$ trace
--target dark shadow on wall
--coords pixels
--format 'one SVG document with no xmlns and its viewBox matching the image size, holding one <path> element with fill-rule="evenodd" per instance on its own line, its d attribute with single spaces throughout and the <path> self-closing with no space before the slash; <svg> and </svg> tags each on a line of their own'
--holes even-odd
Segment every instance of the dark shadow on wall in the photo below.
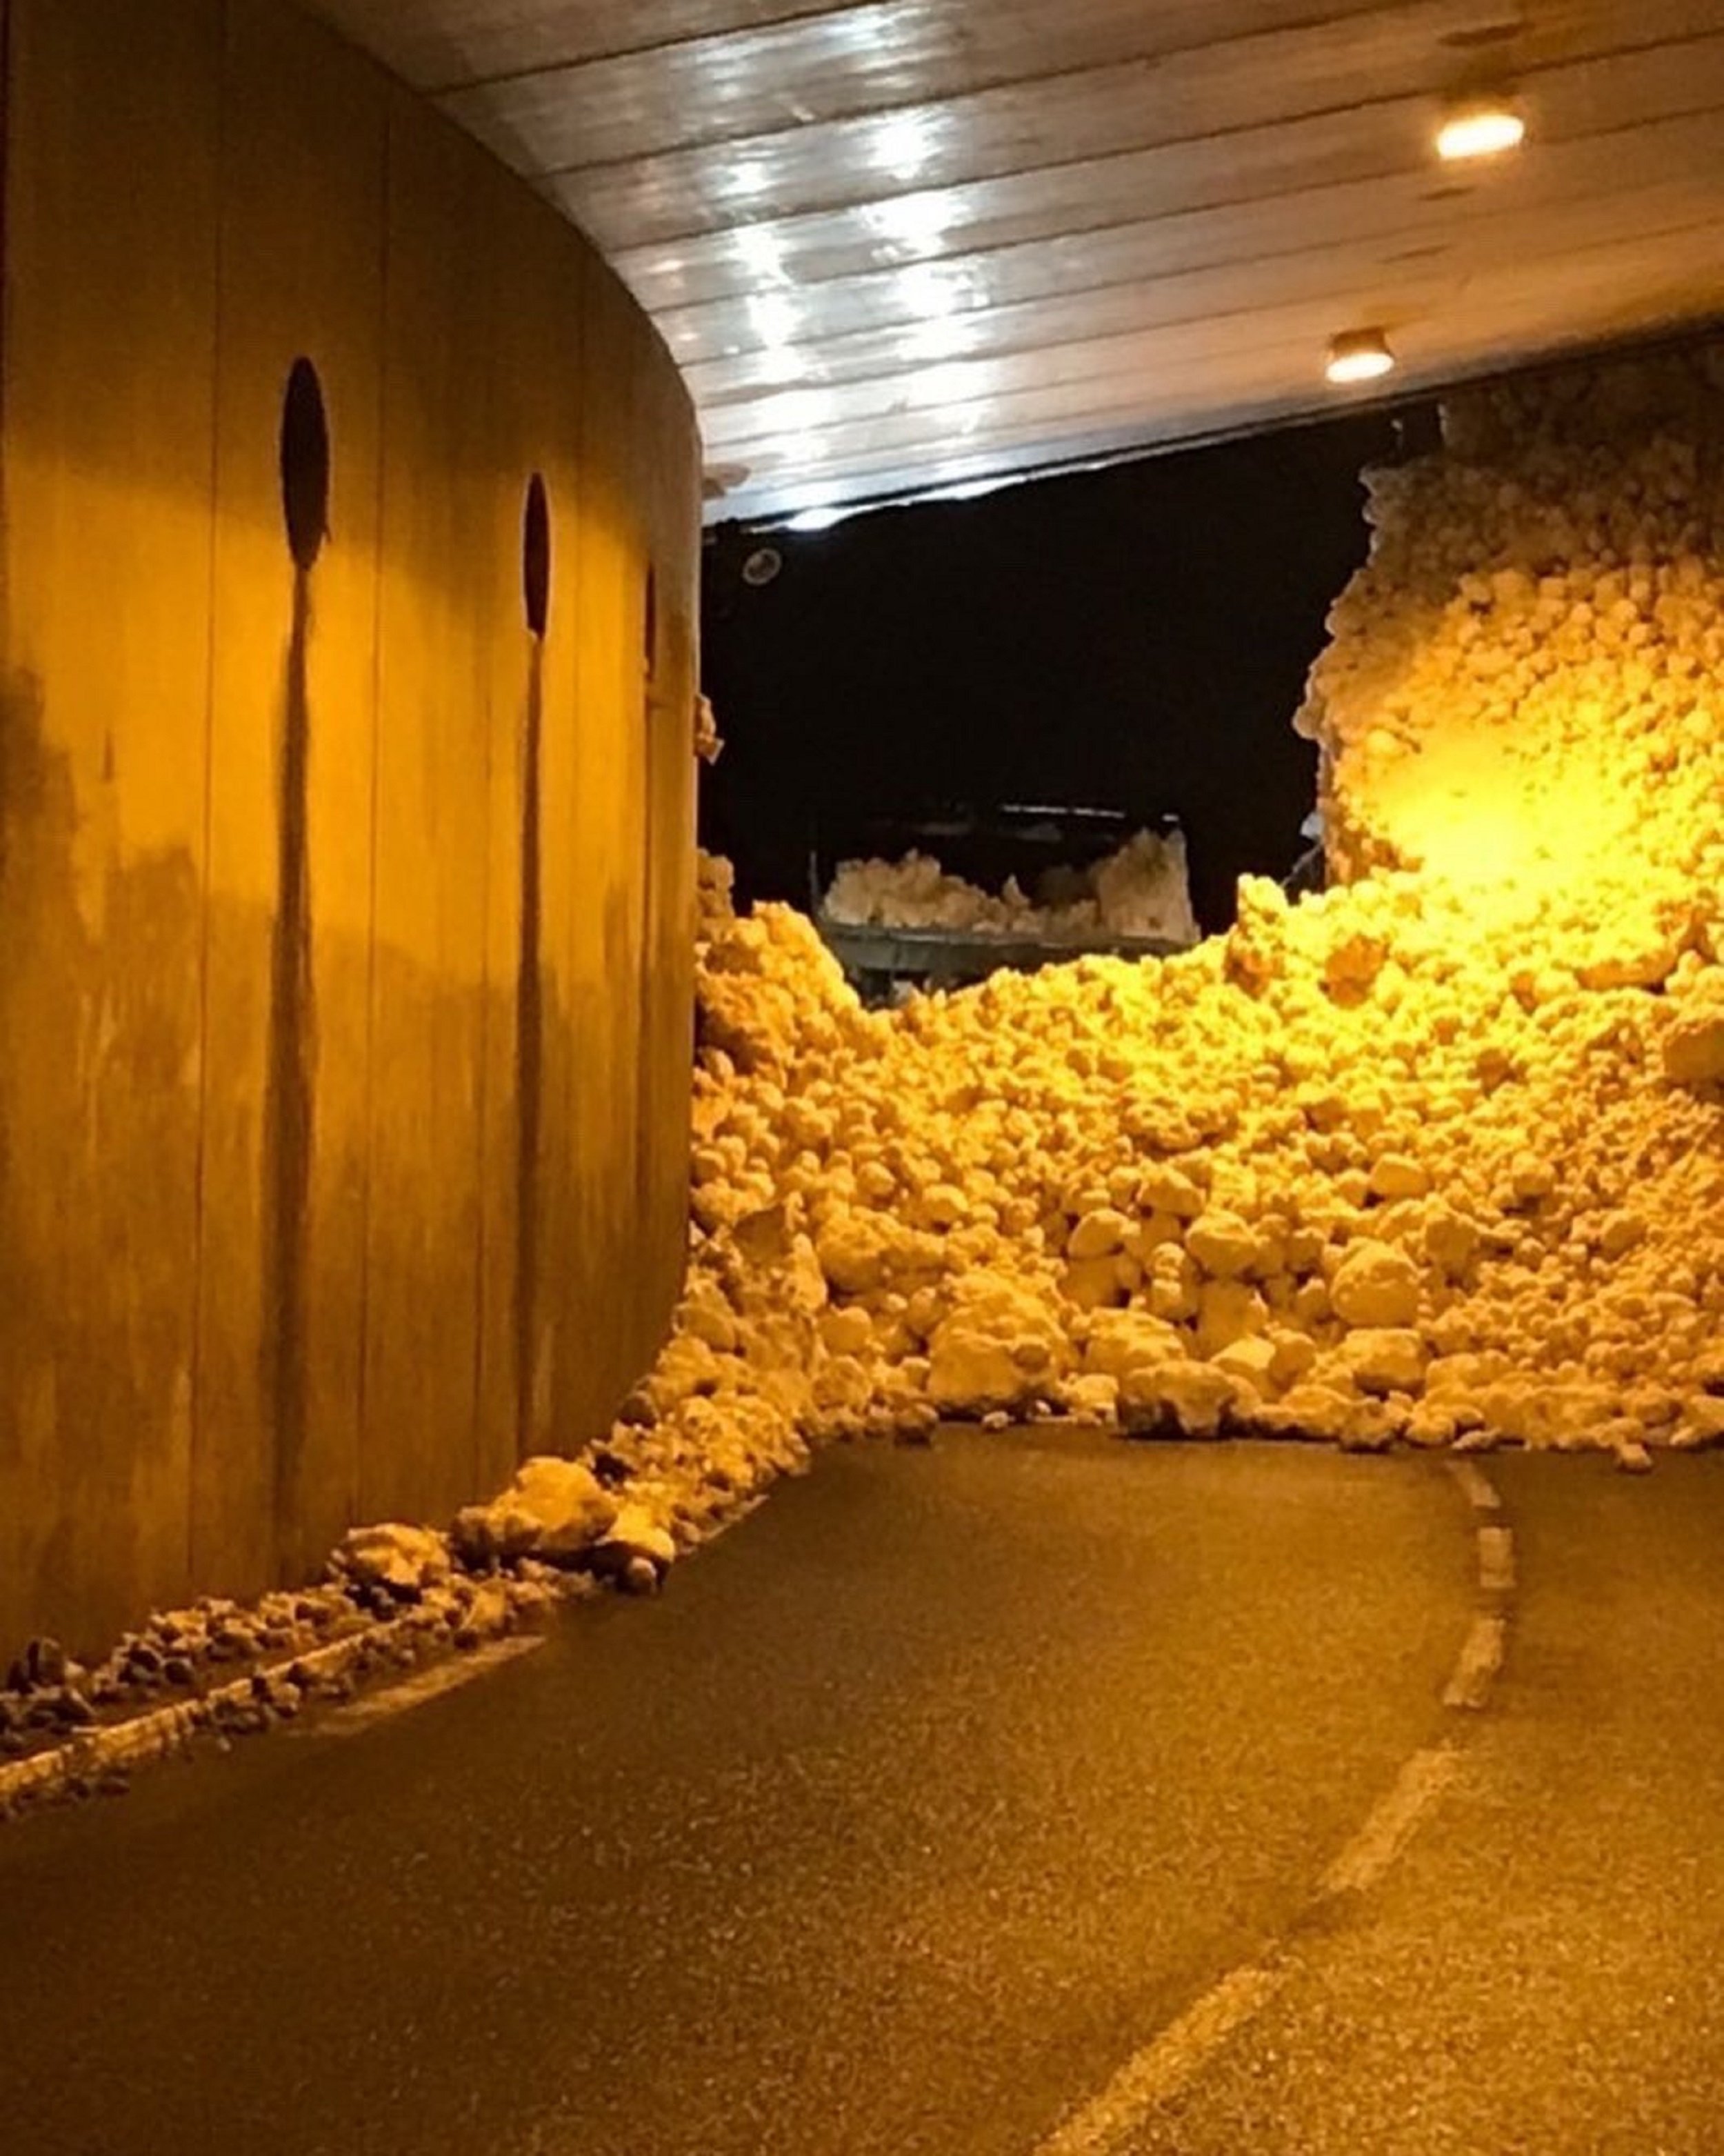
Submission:
<svg viewBox="0 0 1724 2156">
<path fill-rule="evenodd" d="M 90 984 L 91 956 L 77 905 L 72 858 L 78 808 L 68 757 L 44 742 L 42 687 L 32 675 L 14 675 L 0 693 L 0 1650 L 22 1645 L 23 1630 L 45 1604 L 48 1581 L 72 1573 L 71 1514 L 51 1503 L 58 1463 L 51 1435 L 29 1430 L 35 1368 L 53 1368 L 64 1345 L 49 1285 L 53 1274 L 46 1200 L 66 1164 L 41 1081 L 52 1066 L 62 1087 L 75 1087 L 81 1008 Z"/>
<path fill-rule="evenodd" d="M 332 449 L 321 382 L 313 362 L 300 356 L 290 368 L 284 396 L 279 446 L 283 517 L 294 573 L 279 770 L 277 899 L 272 935 L 264 1152 L 261 1376 L 265 1421 L 270 1435 L 280 1558 L 297 1571 L 309 1553 L 295 1547 L 304 1517 L 307 1426 L 307 1252 L 316 1056 L 308 821 L 310 726 L 308 680 L 313 573 L 328 535 Z"/>
<path fill-rule="evenodd" d="M 656 919 L 653 897 L 656 870 L 654 778 L 654 749 L 659 714 L 649 671 L 648 689 L 644 701 L 644 783 L 642 841 L 643 891 L 639 968 L 639 999 L 634 1197 L 637 1219 L 644 1222 L 649 1218 L 654 1183 L 653 1065 Z"/>
<path fill-rule="evenodd" d="M 68 751 L 47 741 L 41 684 L 18 674 L 0 688 L 0 1660 L 29 1632 L 50 1631 L 84 1652 L 147 1605 L 182 1597 L 187 1578 L 192 1297 L 197 1147 L 200 889 L 195 861 L 182 846 L 155 848 L 120 862 L 114 806 L 121 778 L 110 738 L 100 773 L 80 794 Z M 95 873 L 80 882 L 80 854 Z"/>
<path fill-rule="evenodd" d="M 316 1074 L 316 1041 L 308 832 L 308 784 L 310 731 L 307 661 L 311 623 L 310 572 L 295 567 L 292 624 L 286 661 L 279 776 L 277 902 L 272 933 L 264 1155 L 262 1383 L 267 1426 L 270 1428 L 277 1522 L 284 1537 L 304 1515 L 303 1482 L 307 1424 L 307 1240 Z"/>
<path fill-rule="evenodd" d="M 635 910 L 625 882 L 612 881 L 606 892 L 603 912 L 605 992 L 594 1023 L 598 1030 L 583 1036 L 608 1041 L 611 1089 L 611 1145 L 639 1144 L 644 1023 L 643 986 L 646 916 L 643 902 L 637 932 Z M 596 1397 L 618 1396 L 643 1373 L 649 1358 L 641 1353 L 638 1314 L 632 1296 L 618 1293 L 602 1276 L 595 1289 L 593 1307 L 615 1309 L 619 1320 L 615 1339 L 591 1340 L 588 1353 L 599 1378 Z M 603 1266 L 612 1279 L 621 1281 L 637 1260 L 637 1219 L 618 1216 L 601 1206 L 587 1234 L 591 1253 L 586 1263 Z M 589 1179 L 596 1194 L 604 1188 L 603 1155 Z"/>
<path fill-rule="evenodd" d="M 530 645 L 523 737 L 520 942 L 516 1002 L 516 1236 L 513 1342 L 516 1380 L 516 1446 L 518 1457 L 534 1449 L 536 1389 L 534 1342 L 538 1283 L 538 1180 L 545 1057 L 541 937 L 542 890 L 541 775 L 545 643 L 549 629 L 552 536 L 549 495 L 542 474 L 534 472 L 526 488 L 522 521 L 522 601 Z"/>
<path fill-rule="evenodd" d="M 517 1450 L 524 1456 L 531 1448 L 535 1424 L 535 1315 L 537 1305 L 538 1222 L 537 1171 L 541 1130 L 544 1045 L 543 989 L 541 961 L 541 752 L 543 715 L 543 643 L 536 633 L 531 644 L 523 742 L 520 941 L 517 981 L 516 1052 L 517 1096 L 516 1186 L 516 1237 L 514 1327 Z"/>
</svg>

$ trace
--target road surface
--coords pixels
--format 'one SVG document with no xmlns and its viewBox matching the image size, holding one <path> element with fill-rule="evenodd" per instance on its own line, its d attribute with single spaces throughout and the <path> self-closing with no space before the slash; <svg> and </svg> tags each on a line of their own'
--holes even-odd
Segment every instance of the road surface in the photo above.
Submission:
<svg viewBox="0 0 1724 2156">
<path fill-rule="evenodd" d="M 1598 2151 L 1711 2156 L 1724 2148 L 1724 1695 L 1717 1665 L 1724 1470 L 1689 1460 L 1632 1481 L 1591 1460 L 1489 1461 L 1515 1543 L 1507 1662 L 1481 1712 L 1442 1705 L 1480 1607 L 1479 1513 L 1440 1461 L 1254 1445 L 1167 1448 L 1028 1435 L 947 1438 L 932 1452 L 842 1450 L 675 1575 L 662 1600 L 581 1608 L 540 1648 L 398 1713 L 366 1710 L 144 1776 L 129 1797 L 33 1817 L 0 1835 L 0 2143 L 10 2156 L 1207 2156 Z"/>
</svg>

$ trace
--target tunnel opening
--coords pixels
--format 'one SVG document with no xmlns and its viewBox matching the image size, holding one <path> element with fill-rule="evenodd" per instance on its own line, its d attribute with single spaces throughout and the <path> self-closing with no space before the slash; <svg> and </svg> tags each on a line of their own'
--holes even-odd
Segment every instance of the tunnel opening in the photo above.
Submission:
<svg viewBox="0 0 1724 2156">
<path fill-rule="evenodd" d="M 720 526 L 708 537 L 703 626 L 706 681 L 724 716 L 731 752 L 701 793 L 702 842 L 733 862 L 741 892 L 808 906 L 852 979 L 871 1003 L 1090 951 L 1143 957 L 1184 947 L 1231 922 L 1239 875 L 1266 873 L 1295 890 L 1321 881 L 1316 757 L 1285 725 L 1323 639 L 1326 611 L 1364 557 L 1359 470 L 1406 455 L 1415 414 L 1371 414 L 1085 474 L 1044 479 L 975 499 L 914 505 L 758 531 Z"/>
<path fill-rule="evenodd" d="M 770 533 L 720 525 L 708 535 L 702 608 L 706 679 L 725 723 L 730 753 L 702 793 L 702 841 L 734 862 L 741 893 L 818 906 L 847 860 L 870 865 L 862 889 L 838 894 L 854 927 L 990 929 L 1099 945 L 1152 934 L 1165 947 L 1229 925 L 1239 875 L 1310 875 L 1317 760 L 1285 725 L 1322 642 L 1325 613 L 1365 554 L 1359 471 L 1398 455 L 1395 423 L 1376 413 L 1095 472 L 1045 479 L 976 499 L 906 506 Z M 753 566 L 768 552 L 778 573 L 762 580 Z M 1112 860 L 1102 895 L 1095 873 Z"/>
</svg>

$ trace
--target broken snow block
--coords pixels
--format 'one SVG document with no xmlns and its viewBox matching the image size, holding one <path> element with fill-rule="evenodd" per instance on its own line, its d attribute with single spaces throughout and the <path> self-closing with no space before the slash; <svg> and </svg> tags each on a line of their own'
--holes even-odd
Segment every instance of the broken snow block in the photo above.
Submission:
<svg viewBox="0 0 1724 2156">
<path fill-rule="evenodd" d="M 649 1563 L 660 1578 L 675 1561 L 677 1552 L 675 1540 L 643 1504 L 625 1504 L 590 1553 L 591 1568 L 599 1574 L 633 1586 L 639 1579 L 639 1567 Z"/>
<path fill-rule="evenodd" d="M 452 1568 L 448 1543 L 444 1536 L 433 1529 L 398 1522 L 386 1522 L 351 1529 L 345 1537 L 337 1553 L 339 1564 L 351 1579 L 363 1584 L 382 1588 L 403 1599 L 413 1599 L 448 1578 Z"/>
</svg>

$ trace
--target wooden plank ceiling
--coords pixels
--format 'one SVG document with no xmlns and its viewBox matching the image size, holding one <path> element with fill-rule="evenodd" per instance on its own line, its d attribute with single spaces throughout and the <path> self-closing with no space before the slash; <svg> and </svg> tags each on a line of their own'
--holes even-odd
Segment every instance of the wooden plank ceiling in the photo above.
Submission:
<svg viewBox="0 0 1724 2156">
<path fill-rule="evenodd" d="M 1380 324 L 1399 356 L 1398 389 L 1724 313 L 1724 0 L 309 0 L 533 182 L 597 242 L 655 318 L 700 403 L 716 516 L 766 517 L 942 487 L 1332 408 L 1322 363 L 1332 333 Z M 1511 87 L 1530 127 L 1523 149 L 1474 166 L 1441 165 L 1432 141 L 1446 99 L 1482 87 Z"/>
</svg>

